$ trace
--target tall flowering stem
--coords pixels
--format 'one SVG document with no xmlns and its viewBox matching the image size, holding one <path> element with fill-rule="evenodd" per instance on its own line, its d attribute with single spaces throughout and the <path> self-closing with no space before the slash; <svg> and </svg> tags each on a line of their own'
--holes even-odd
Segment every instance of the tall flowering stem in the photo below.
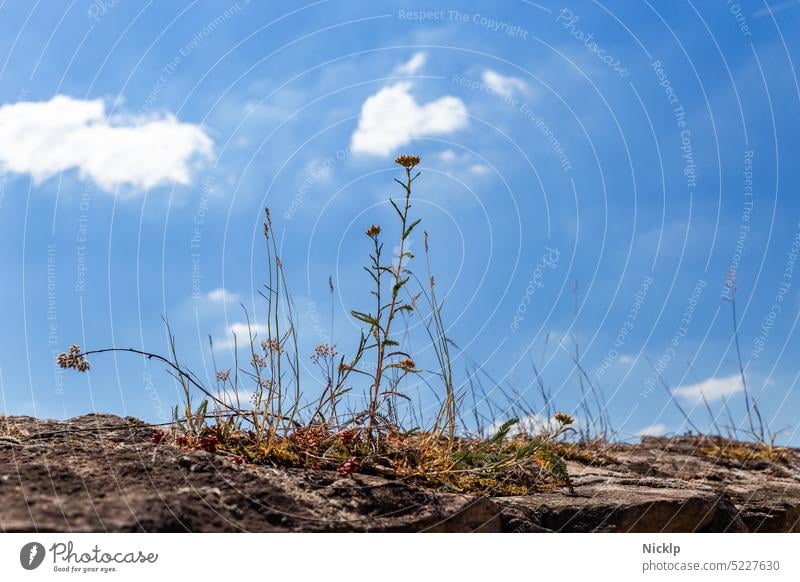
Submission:
<svg viewBox="0 0 800 582">
<path fill-rule="evenodd" d="M 394 380 L 392 389 L 385 391 L 383 385 L 387 370 L 394 368 L 399 369 L 402 378 L 407 374 L 416 372 L 416 366 L 410 355 L 400 349 L 399 343 L 391 337 L 392 325 L 399 313 L 403 311 L 412 311 L 413 307 L 400 297 L 400 292 L 411 276 L 411 272 L 406 268 L 407 260 L 414 256 L 407 249 L 407 240 L 420 219 L 410 222 L 409 217 L 411 202 L 412 184 L 421 173 L 413 173 L 415 167 L 420 163 L 419 157 L 404 155 L 394 161 L 405 169 L 405 180 L 394 179 L 403 189 L 404 194 L 402 203 L 398 205 L 393 199 L 389 201 L 399 217 L 400 229 L 399 255 L 395 263 L 388 265 L 382 264 L 382 254 L 383 244 L 380 240 L 381 228 L 377 225 L 371 226 L 365 233 L 373 240 L 373 252 L 370 256 L 372 263 L 368 270 L 375 284 L 375 289 L 372 293 L 376 302 L 376 309 L 373 315 L 354 311 L 353 316 L 370 325 L 370 335 L 374 341 L 373 346 L 376 350 L 376 364 L 372 381 L 367 412 L 368 422 L 368 433 L 372 439 L 377 436 L 382 404 L 387 393 L 394 393 L 399 379 Z M 384 279 L 387 275 L 391 286 L 389 297 L 385 296 Z"/>
</svg>

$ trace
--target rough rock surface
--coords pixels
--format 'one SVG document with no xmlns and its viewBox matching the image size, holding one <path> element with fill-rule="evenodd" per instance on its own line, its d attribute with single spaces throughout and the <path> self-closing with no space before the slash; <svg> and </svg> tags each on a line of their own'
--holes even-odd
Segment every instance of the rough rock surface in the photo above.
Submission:
<svg viewBox="0 0 800 582">
<path fill-rule="evenodd" d="M 741 460 L 709 453 L 705 441 L 696 438 L 644 439 L 640 445 L 615 445 L 593 461 L 567 463 L 576 488 L 573 496 L 565 489 L 522 497 L 486 498 L 424 491 L 402 483 L 365 475 L 345 477 L 326 471 L 282 470 L 238 464 L 226 456 L 150 443 L 152 430 L 136 419 L 94 414 L 61 422 L 9 416 L 4 424 L 21 430 L 4 437 L 0 429 L 0 531 L 80 532 L 87 531 L 368 531 L 500 532 L 587 531 L 687 532 L 800 531 L 800 450 L 787 451 L 782 461 L 774 462 L 757 458 Z"/>
</svg>

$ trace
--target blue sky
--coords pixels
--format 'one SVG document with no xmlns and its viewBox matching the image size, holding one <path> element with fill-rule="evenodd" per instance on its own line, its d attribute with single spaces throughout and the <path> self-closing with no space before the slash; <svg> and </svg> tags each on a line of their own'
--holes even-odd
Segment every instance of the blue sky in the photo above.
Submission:
<svg viewBox="0 0 800 582">
<path fill-rule="evenodd" d="M 90 375 L 60 374 L 53 356 L 73 342 L 85 347 L 133 347 L 162 353 L 167 349 L 161 316 L 169 316 L 182 358 L 203 378 L 211 374 L 207 335 L 214 336 L 222 368 L 231 357 L 225 341 L 243 320 L 242 302 L 257 321 L 263 308 L 257 294 L 264 277 L 262 207 L 270 206 L 297 311 L 304 354 L 331 337 L 328 277 L 334 278 L 334 339 L 341 350 L 351 349 L 359 328 L 346 314 L 368 303 L 365 227 L 392 223 L 386 195 L 397 195 L 395 155 L 414 152 L 423 158 L 414 207 L 430 236 L 434 272 L 447 300 L 445 311 L 462 381 L 469 360 L 480 363 L 500 384 L 510 383 L 538 410 L 530 360 L 533 356 L 559 407 L 580 417 L 578 380 L 572 356 L 577 339 L 584 371 L 602 390 L 619 436 L 684 432 L 688 427 L 654 377 L 651 359 L 698 427 L 710 428 L 700 393 L 717 413 L 727 401 L 735 424 L 746 426 L 726 281 L 735 274 L 740 345 L 750 391 L 780 442 L 797 443 L 800 270 L 795 264 L 800 234 L 797 48 L 800 2 L 582 2 L 566 3 L 392 2 L 146 3 L 77 0 L 55 4 L 0 1 L 0 236 L 4 333 L 0 337 L 1 411 L 64 418 L 96 409 L 164 421 L 179 397 L 173 380 L 157 366 L 135 357 L 94 358 Z M 498 417 L 513 414 L 500 391 L 488 386 Z M 412 320 L 412 344 L 423 361 L 430 352 Z M 306 361 L 308 394 L 318 389 L 312 365 Z M 421 232 L 411 247 L 422 255 Z"/>
</svg>

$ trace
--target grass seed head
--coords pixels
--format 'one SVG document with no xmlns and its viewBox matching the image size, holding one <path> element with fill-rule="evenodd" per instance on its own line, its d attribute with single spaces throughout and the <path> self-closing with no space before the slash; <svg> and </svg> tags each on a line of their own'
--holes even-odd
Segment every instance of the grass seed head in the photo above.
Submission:
<svg viewBox="0 0 800 582">
<path fill-rule="evenodd" d="M 413 359 L 408 357 L 400 361 L 399 364 L 400 368 L 406 371 L 413 371 L 416 369 L 416 365 Z"/>
</svg>

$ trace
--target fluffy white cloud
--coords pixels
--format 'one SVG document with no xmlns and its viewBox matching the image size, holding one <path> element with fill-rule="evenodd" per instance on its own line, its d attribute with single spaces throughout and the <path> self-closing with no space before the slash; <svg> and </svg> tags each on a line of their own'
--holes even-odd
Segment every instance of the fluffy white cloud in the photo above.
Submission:
<svg viewBox="0 0 800 582">
<path fill-rule="evenodd" d="M 419 71 L 427 62 L 427 54 L 424 52 L 418 52 L 413 55 L 409 61 L 397 66 L 394 70 L 394 74 L 405 75 L 412 75 Z"/>
<path fill-rule="evenodd" d="M 637 436 L 661 436 L 667 433 L 667 427 L 663 424 L 657 423 L 645 427 L 633 433 Z"/>
<path fill-rule="evenodd" d="M 522 79 L 515 77 L 502 75 L 493 70 L 487 69 L 482 73 L 482 80 L 489 89 L 501 96 L 507 98 L 512 96 L 516 93 L 526 94 L 528 90 L 528 86 Z"/>
<path fill-rule="evenodd" d="M 84 100 L 58 95 L 46 102 L 21 102 L 0 106 L 0 162 L 11 172 L 31 175 L 36 184 L 64 171 L 77 168 L 81 176 L 90 178 L 107 191 L 124 184 L 139 188 L 150 188 L 165 182 L 190 183 L 190 162 L 198 156 L 211 157 L 213 142 L 200 126 L 180 122 L 173 116 L 151 117 L 107 116 L 103 100 Z"/>
<path fill-rule="evenodd" d="M 410 92 L 412 84 L 408 82 L 400 82 L 382 89 L 377 93 L 369 97 L 363 104 L 358 126 L 351 139 L 351 147 L 354 152 L 385 156 L 390 154 L 397 148 L 407 144 L 416 137 L 447 134 L 467 126 L 467 109 L 462 100 L 452 96 L 446 96 L 422 105 L 418 104 Z"/>
<path fill-rule="evenodd" d="M 726 377 L 718 378 L 713 377 L 699 383 L 690 385 L 682 386 L 674 390 L 675 395 L 688 401 L 698 402 L 702 402 L 703 395 L 708 402 L 721 400 L 729 396 L 743 391 L 740 375 L 734 374 Z"/>
<path fill-rule="evenodd" d="M 217 288 L 212 290 L 207 293 L 207 298 L 211 301 L 217 303 L 231 303 L 235 302 L 239 300 L 239 295 L 235 293 L 230 292 L 224 288 Z"/>
</svg>

